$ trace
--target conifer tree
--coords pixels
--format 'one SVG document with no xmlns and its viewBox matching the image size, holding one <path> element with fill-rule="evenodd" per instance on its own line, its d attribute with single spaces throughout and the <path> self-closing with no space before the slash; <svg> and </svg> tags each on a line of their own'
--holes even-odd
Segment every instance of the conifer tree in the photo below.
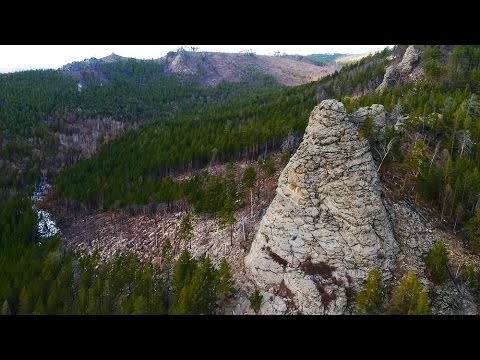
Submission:
<svg viewBox="0 0 480 360">
<path fill-rule="evenodd" d="M 431 278 L 434 282 L 438 284 L 442 284 L 446 280 L 448 276 L 447 266 L 448 262 L 448 252 L 446 248 L 445 244 L 443 240 L 439 240 L 430 251 L 427 257 L 426 266 L 427 264 L 427 270 Z"/>
<path fill-rule="evenodd" d="M 381 313 L 384 296 L 384 290 L 381 281 L 381 275 L 378 269 L 373 269 L 369 274 L 366 282 L 363 287 L 362 291 L 358 292 L 357 299 L 356 310 L 358 314 L 364 315 L 369 314 L 379 314 Z"/>
<path fill-rule="evenodd" d="M 475 271 L 475 265 L 473 262 L 469 262 L 466 268 L 464 276 L 465 281 L 469 288 L 473 290 L 477 290 L 478 286 L 478 276 L 476 272 Z"/>
<path fill-rule="evenodd" d="M 180 240 L 184 243 L 184 249 L 186 249 L 187 242 L 188 244 L 189 242 L 189 247 L 191 250 L 191 240 L 193 235 L 193 231 L 192 218 L 190 213 L 188 213 L 182 220 L 180 224 L 179 231 L 179 236 Z"/>
<path fill-rule="evenodd" d="M 227 301 L 235 296 L 236 292 L 234 285 L 234 283 L 231 272 L 229 263 L 224 257 L 220 262 L 219 268 L 216 275 L 217 287 L 217 295 L 221 304 L 225 303 Z"/>
<path fill-rule="evenodd" d="M 389 306 L 389 314 L 412 315 L 426 315 L 432 313 L 429 304 L 428 296 L 423 286 L 418 279 L 415 273 L 409 271 L 402 279 L 398 285 L 394 288 L 391 300 Z"/>
<path fill-rule="evenodd" d="M 470 219 L 465 227 L 465 230 L 468 237 L 469 243 L 469 244 L 474 250 L 479 251 L 480 251 L 480 207 L 476 212 L 474 216 Z"/>
<path fill-rule="evenodd" d="M 221 228 L 228 227 L 230 236 L 230 245 L 233 246 L 233 233 L 234 227 L 236 220 L 234 214 L 235 209 L 235 205 L 231 199 L 227 199 L 224 204 L 222 208 L 217 212 L 218 223 Z"/>
<path fill-rule="evenodd" d="M 252 166 L 248 166 L 245 170 L 242 177 L 241 184 L 243 189 L 249 190 L 250 194 L 251 216 L 253 216 L 253 190 L 255 186 L 257 178 L 256 169 Z"/>
<path fill-rule="evenodd" d="M 250 306 L 251 308 L 257 315 L 260 310 L 261 304 L 262 304 L 263 296 L 259 290 L 260 289 L 255 289 L 254 291 L 249 298 L 250 302 Z"/>
</svg>

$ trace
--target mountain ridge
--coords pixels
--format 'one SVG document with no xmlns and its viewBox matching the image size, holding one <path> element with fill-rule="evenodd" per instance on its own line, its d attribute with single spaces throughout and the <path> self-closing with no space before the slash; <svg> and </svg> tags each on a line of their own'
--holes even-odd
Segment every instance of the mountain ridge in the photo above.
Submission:
<svg viewBox="0 0 480 360">
<path fill-rule="evenodd" d="M 59 69 L 81 82 L 83 73 L 91 73 L 101 81 L 108 81 L 107 77 L 99 69 L 102 64 L 112 64 L 129 61 L 142 62 L 150 62 L 159 65 L 159 70 L 168 73 L 183 76 L 195 77 L 203 84 L 209 86 L 217 86 L 221 81 L 236 82 L 246 81 L 253 83 L 257 75 L 268 75 L 274 77 L 281 85 L 295 86 L 315 81 L 340 69 L 341 65 L 330 63 L 321 66 L 312 63 L 279 56 L 257 55 L 253 53 L 198 52 L 194 51 L 179 50 L 175 52 L 170 52 L 164 56 L 156 59 L 144 60 L 120 56 L 114 53 L 100 59 L 92 58 L 67 64 Z"/>
</svg>

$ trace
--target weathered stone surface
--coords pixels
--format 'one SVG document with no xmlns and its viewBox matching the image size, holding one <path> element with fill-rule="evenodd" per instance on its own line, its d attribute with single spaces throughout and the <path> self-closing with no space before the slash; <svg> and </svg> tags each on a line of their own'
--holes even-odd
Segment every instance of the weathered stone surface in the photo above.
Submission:
<svg viewBox="0 0 480 360">
<path fill-rule="evenodd" d="M 368 107 L 363 107 L 357 110 L 350 119 L 359 127 L 364 124 L 366 117 L 371 116 L 374 120 L 375 123 L 380 129 L 386 126 L 386 116 L 387 114 L 385 110 L 383 105 L 379 104 L 374 104 Z"/>
<path fill-rule="evenodd" d="M 400 63 L 391 65 L 387 67 L 385 73 L 384 78 L 382 82 L 377 88 L 377 90 L 382 90 L 391 88 L 400 80 L 409 78 L 411 80 L 419 76 L 418 72 L 412 73 L 414 69 L 420 58 L 420 54 L 414 46 L 410 45 L 406 50 Z"/>
<path fill-rule="evenodd" d="M 386 69 L 382 83 L 377 87 L 377 90 L 381 90 L 391 88 L 397 83 L 400 77 L 400 74 L 396 65 L 391 65 L 386 68 Z"/>
<path fill-rule="evenodd" d="M 413 271 L 418 275 L 420 280 L 427 290 L 430 296 L 432 311 L 435 314 L 476 314 L 477 312 L 474 299 L 468 288 L 456 278 L 455 283 L 451 276 L 441 285 L 437 285 L 433 283 L 427 278 L 425 268 L 425 259 L 429 251 L 438 239 L 446 239 L 448 235 L 434 226 L 426 215 L 422 214 L 420 210 L 404 201 L 398 201 L 387 207 L 387 209 L 391 215 L 395 236 L 400 246 L 401 251 L 396 261 L 397 262 L 395 278 L 396 284 L 407 271 Z M 451 259 L 452 254 L 448 255 Z"/>
<path fill-rule="evenodd" d="M 415 64 L 419 61 L 420 57 L 419 53 L 412 44 L 411 46 L 410 44 L 406 50 L 403 57 L 401 62 L 398 65 L 398 71 L 399 69 L 400 76 L 405 76 L 411 73 Z"/>
<path fill-rule="evenodd" d="M 341 314 L 348 312 L 352 288 L 358 290 L 370 270 L 377 268 L 382 270 L 384 280 L 389 280 L 398 248 L 394 238 L 390 220 L 382 201 L 381 189 L 367 140 L 359 139 L 356 127 L 349 121 L 343 104 L 334 100 L 325 100 L 312 111 L 303 141 L 280 176 L 276 195 L 262 220 L 249 253 L 245 260 L 247 271 L 265 295 L 261 313 Z M 292 300 L 278 295 L 280 287 L 286 287 L 292 295 Z"/>
</svg>

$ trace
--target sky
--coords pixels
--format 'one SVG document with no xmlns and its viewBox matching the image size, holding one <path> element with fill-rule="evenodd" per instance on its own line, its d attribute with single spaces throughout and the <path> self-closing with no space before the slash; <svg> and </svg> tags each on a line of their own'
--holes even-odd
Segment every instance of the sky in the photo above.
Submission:
<svg viewBox="0 0 480 360">
<path fill-rule="evenodd" d="M 16 70 L 52 68 L 56 69 L 71 62 L 78 61 L 93 57 L 101 58 L 114 53 L 118 55 L 140 59 L 155 59 L 163 56 L 170 51 L 174 51 L 182 46 L 191 47 L 191 45 L 0 45 L 0 72 L 6 72 Z M 201 51 L 226 52 L 237 52 L 250 50 L 260 55 L 272 55 L 278 51 L 282 53 L 306 55 L 316 53 L 336 53 L 357 54 L 384 49 L 387 45 L 192 45 Z"/>
</svg>

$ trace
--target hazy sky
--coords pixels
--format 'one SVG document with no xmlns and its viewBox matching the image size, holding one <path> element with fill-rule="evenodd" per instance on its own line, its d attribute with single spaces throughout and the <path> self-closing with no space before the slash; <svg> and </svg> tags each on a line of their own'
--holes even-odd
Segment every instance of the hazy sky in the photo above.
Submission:
<svg viewBox="0 0 480 360">
<path fill-rule="evenodd" d="M 174 51 L 182 45 L 4 45 L 0 45 L 0 71 L 8 71 L 14 69 L 47 68 L 57 68 L 71 62 L 93 57 L 100 58 L 108 55 L 113 52 L 122 56 L 143 59 L 152 59 L 162 57 L 169 51 Z M 273 55 L 277 50 L 282 53 L 307 55 L 314 53 L 344 53 L 353 54 L 381 50 L 388 45 L 193 45 L 201 51 L 238 52 L 245 50 L 252 50 L 257 54 Z M 189 48 L 190 45 L 183 45 Z"/>
</svg>

